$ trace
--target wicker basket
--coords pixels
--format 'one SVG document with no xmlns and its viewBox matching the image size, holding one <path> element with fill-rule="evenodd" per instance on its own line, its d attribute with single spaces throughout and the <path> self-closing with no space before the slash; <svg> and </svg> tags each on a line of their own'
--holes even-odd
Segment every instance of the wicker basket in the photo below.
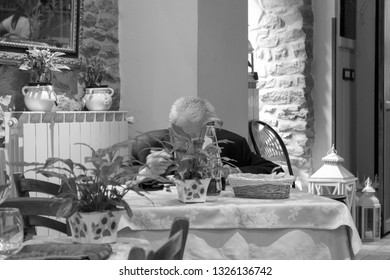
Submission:
<svg viewBox="0 0 390 280">
<path fill-rule="evenodd" d="M 239 173 L 237 174 L 233 174 L 228 177 L 229 182 L 233 189 L 234 193 L 236 197 L 248 198 L 269 199 L 284 199 L 289 197 L 290 191 L 291 186 L 295 179 L 295 176 L 283 175 L 278 176 L 274 174 L 269 175 L 261 174 L 253 174 Z"/>
</svg>

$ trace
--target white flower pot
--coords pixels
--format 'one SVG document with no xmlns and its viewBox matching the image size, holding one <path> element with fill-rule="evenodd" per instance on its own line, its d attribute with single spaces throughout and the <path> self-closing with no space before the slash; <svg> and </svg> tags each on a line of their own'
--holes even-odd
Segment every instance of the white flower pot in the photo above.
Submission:
<svg viewBox="0 0 390 280">
<path fill-rule="evenodd" d="M 204 202 L 206 201 L 207 189 L 209 185 L 211 179 L 210 178 L 202 179 L 201 178 L 200 183 L 195 180 L 187 180 L 183 181 L 173 178 L 177 188 L 178 196 L 179 200 L 184 203 L 195 203 Z"/>
<path fill-rule="evenodd" d="M 55 104 L 57 97 L 53 89 L 52 85 L 31 85 L 22 87 L 22 92 L 24 96 L 24 101 L 27 108 L 31 111 L 41 111 L 50 112 Z"/>
<path fill-rule="evenodd" d="M 106 111 L 111 107 L 112 103 L 112 95 L 114 94 L 114 90 L 111 88 L 106 87 L 103 87 L 99 88 L 86 88 L 86 93 L 83 99 L 88 110 L 91 111 Z"/>
<path fill-rule="evenodd" d="M 68 219 L 71 230 L 72 236 L 72 240 L 77 243 L 92 244 L 101 244 L 114 243 L 117 238 L 117 233 L 119 221 L 123 212 L 124 211 L 111 211 L 107 211 L 99 212 L 92 212 L 88 213 L 84 212 L 76 212 Z"/>
</svg>

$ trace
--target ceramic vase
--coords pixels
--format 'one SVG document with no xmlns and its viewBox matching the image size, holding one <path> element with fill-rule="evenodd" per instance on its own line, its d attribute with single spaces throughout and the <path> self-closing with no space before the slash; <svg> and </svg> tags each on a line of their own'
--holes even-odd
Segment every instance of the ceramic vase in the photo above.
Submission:
<svg viewBox="0 0 390 280">
<path fill-rule="evenodd" d="M 183 202 L 184 203 L 202 203 L 206 201 L 207 189 L 209 185 L 210 181 L 210 177 L 205 179 L 201 179 L 200 182 L 195 180 L 188 180 L 182 181 L 177 179 L 173 179 L 175 183 L 177 189 L 179 201 Z"/>
<path fill-rule="evenodd" d="M 119 221 L 123 212 L 124 211 L 112 211 L 109 210 L 101 212 L 92 212 L 88 213 L 84 212 L 77 212 L 72 215 L 68 220 L 72 234 L 72 238 L 73 242 L 79 243 L 90 244 L 103 244 L 114 243 L 117 238 L 117 233 Z"/>
<path fill-rule="evenodd" d="M 86 88 L 86 93 L 84 97 L 83 98 L 85 105 L 89 111 L 106 111 L 111 107 L 112 103 L 112 95 L 114 94 L 114 90 L 112 88 L 106 87 L 101 87 L 99 88 Z"/>
<path fill-rule="evenodd" d="M 22 92 L 24 96 L 24 101 L 27 108 L 31 111 L 39 111 L 50 112 L 54 105 L 57 100 L 57 97 L 55 93 L 51 84 L 44 84 L 46 85 L 38 84 L 30 84 L 22 88 Z"/>
</svg>

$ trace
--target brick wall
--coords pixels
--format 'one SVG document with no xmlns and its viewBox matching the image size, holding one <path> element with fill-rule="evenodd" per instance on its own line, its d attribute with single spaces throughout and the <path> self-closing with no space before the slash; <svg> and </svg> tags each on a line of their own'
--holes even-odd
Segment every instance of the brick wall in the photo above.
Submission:
<svg viewBox="0 0 390 280">
<path fill-rule="evenodd" d="M 307 189 L 307 178 L 311 174 L 312 158 L 311 152 L 314 140 L 314 120 L 313 103 L 311 97 L 311 91 L 313 84 L 313 79 L 310 73 L 310 66 L 313 56 L 313 14 L 310 0 L 250 0 L 256 4 L 249 6 L 255 9 L 250 11 L 255 18 L 255 24 L 249 25 L 249 37 L 254 48 L 255 64 L 255 69 L 258 73 L 259 78 L 257 85 L 259 92 L 259 115 L 260 119 L 272 125 L 280 134 L 287 146 L 295 173 L 298 177 L 298 185 L 303 189 Z"/>
<path fill-rule="evenodd" d="M 103 80 L 102 84 L 107 84 L 114 89 L 113 102 L 110 110 L 119 110 L 120 94 L 120 83 L 119 60 L 119 53 L 118 22 L 118 0 L 84 0 L 83 35 L 82 53 L 86 56 L 98 56 L 104 60 L 109 69 L 109 75 Z"/>
</svg>

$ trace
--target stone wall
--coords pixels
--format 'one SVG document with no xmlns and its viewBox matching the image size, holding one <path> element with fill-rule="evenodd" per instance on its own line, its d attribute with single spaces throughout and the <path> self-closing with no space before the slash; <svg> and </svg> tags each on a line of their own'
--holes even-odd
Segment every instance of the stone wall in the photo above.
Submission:
<svg viewBox="0 0 390 280">
<path fill-rule="evenodd" d="M 120 94 L 119 53 L 118 40 L 118 0 L 84 0 L 84 12 L 82 20 L 83 29 L 81 51 L 82 55 L 88 57 L 92 55 L 96 55 L 104 59 L 109 68 L 109 75 L 104 78 L 103 82 L 114 89 L 113 103 L 110 110 L 119 110 Z M 23 98 L 21 91 L 22 87 L 28 84 L 29 80 L 29 72 L 18 70 L 18 66 L 12 65 L 0 65 L 0 96 L 8 95 L 12 95 L 12 103 L 16 110 L 25 110 Z M 74 69 L 71 71 L 56 73 L 52 83 L 57 94 L 66 94 L 68 96 L 83 95 L 83 89 L 80 83 L 80 69 Z"/>
<path fill-rule="evenodd" d="M 118 110 L 120 101 L 120 83 L 119 60 L 119 55 L 118 18 L 118 0 L 84 0 L 83 34 L 83 38 L 82 53 L 87 57 L 94 56 L 98 56 L 104 60 L 109 69 L 109 75 L 107 75 L 103 81 L 103 84 L 107 84 L 114 89 L 115 93 L 113 97 L 113 103 L 110 110 Z"/>
<path fill-rule="evenodd" d="M 313 80 L 309 70 L 313 56 L 313 14 L 310 0 L 253 0 L 255 4 L 256 25 L 249 25 L 249 37 L 254 48 L 255 64 L 255 69 L 258 73 L 259 78 L 257 84 L 259 91 L 259 118 L 268 123 L 278 131 L 286 144 L 294 170 L 294 175 L 298 176 L 298 186 L 303 189 L 307 189 L 307 177 L 311 175 L 312 157 L 311 152 L 314 140 L 314 117 L 311 90 L 313 86 Z"/>
</svg>

